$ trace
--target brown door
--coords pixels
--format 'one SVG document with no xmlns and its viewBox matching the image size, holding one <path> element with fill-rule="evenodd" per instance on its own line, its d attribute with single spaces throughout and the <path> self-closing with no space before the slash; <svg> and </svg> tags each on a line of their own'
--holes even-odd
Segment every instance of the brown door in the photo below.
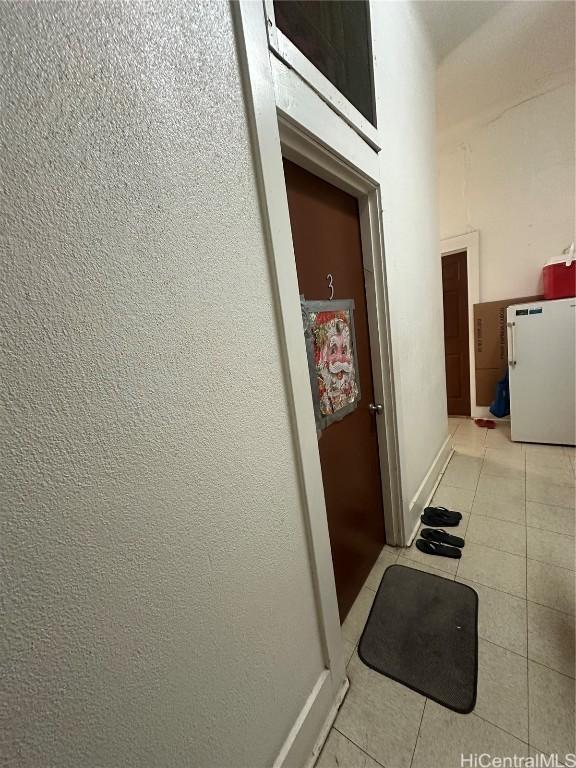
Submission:
<svg viewBox="0 0 576 768">
<path fill-rule="evenodd" d="M 373 384 L 358 207 L 357 200 L 353 197 L 286 160 L 284 166 L 300 294 L 308 300 L 324 300 L 330 297 L 327 275 L 333 275 L 334 299 L 354 299 L 358 365 L 361 391 L 361 399 L 357 408 L 341 420 L 328 426 L 319 437 L 319 449 L 340 617 L 344 619 L 362 586 L 385 541 L 376 419 L 367 406 L 374 402 Z"/>
<path fill-rule="evenodd" d="M 467 267 L 467 256 L 465 251 L 442 257 L 445 359 L 448 415 L 470 416 L 470 382 Z"/>
</svg>

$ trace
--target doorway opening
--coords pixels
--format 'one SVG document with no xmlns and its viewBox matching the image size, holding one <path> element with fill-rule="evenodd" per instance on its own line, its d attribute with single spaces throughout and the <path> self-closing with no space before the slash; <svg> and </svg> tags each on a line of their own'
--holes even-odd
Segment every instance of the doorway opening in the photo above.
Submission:
<svg viewBox="0 0 576 768">
<path fill-rule="evenodd" d="M 470 417 L 471 413 L 470 368 L 470 341 L 467 252 L 464 250 L 442 256 L 442 272 L 446 382 L 448 415 Z"/>
<path fill-rule="evenodd" d="M 473 231 L 468 233 L 443 239 L 440 250 L 442 266 L 445 257 L 465 253 L 466 259 L 467 305 L 468 329 L 468 361 L 469 378 L 468 388 L 470 403 L 469 413 L 464 413 L 463 416 L 474 418 L 487 416 L 487 409 L 478 407 L 476 403 L 476 376 L 475 353 L 474 324 L 474 306 L 480 302 L 480 277 L 479 270 L 480 248 L 480 231 Z M 451 413 L 454 407 L 449 400 L 448 406 L 449 415 L 462 415 L 458 413 Z M 448 371 L 446 371 L 446 378 L 448 383 Z M 446 309 L 445 311 L 445 326 L 446 324 Z M 444 287 L 444 274 L 443 275 L 443 289 Z"/>
<path fill-rule="evenodd" d="M 360 383 L 360 397 L 354 410 L 322 430 L 318 443 L 338 604 L 341 621 L 345 618 L 385 543 L 383 499 L 377 420 L 382 419 L 383 405 L 376 403 L 358 200 L 353 196 L 284 158 L 284 170 L 297 274 L 300 295 L 309 301 L 354 300 L 355 349 Z"/>
</svg>

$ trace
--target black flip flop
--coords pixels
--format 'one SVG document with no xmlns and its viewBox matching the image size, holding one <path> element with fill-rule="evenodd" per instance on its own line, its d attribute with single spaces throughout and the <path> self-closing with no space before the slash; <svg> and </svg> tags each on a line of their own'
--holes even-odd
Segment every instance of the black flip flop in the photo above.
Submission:
<svg viewBox="0 0 576 768">
<path fill-rule="evenodd" d="M 428 554 L 458 559 L 462 554 L 460 549 L 436 543 L 422 539 L 418 539 L 416 542 L 416 547 L 421 551 Z"/>
<path fill-rule="evenodd" d="M 420 532 L 420 536 L 424 539 L 434 542 L 460 548 L 464 547 L 465 543 L 464 539 L 451 535 L 440 529 L 424 529 Z"/>
<path fill-rule="evenodd" d="M 462 519 L 462 514 L 457 511 L 448 510 L 447 508 L 439 506 L 435 507 L 429 506 L 424 509 L 424 513 L 431 512 L 437 514 L 444 514 L 450 517 L 454 517 L 459 520 Z"/>
<path fill-rule="evenodd" d="M 421 521 L 426 525 L 434 527 L 455 527 L 459 525 L 461 517 L 456 517 L 453 513 L 436 511 L 432 511 L 432 508 L 428 508 L 421 516 Z"/>
</svg>

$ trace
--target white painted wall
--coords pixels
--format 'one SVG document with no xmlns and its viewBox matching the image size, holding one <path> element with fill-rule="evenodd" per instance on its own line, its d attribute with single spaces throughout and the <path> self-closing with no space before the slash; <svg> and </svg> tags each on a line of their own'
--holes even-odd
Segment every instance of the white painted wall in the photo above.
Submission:
<svg viewBox="0 0 576 768">
<path fill-rule="evenodd" d="M 400 450 L 405 527 L 406 535 L 411 533 L 421 510 L 413 500 L 448 436 L 443 339 L 442 297 L 436 188 L 435 141 L 435 59 L 420 16 L 412 3 L 376 2 L 372 4 L 372 21 L 376 62 L 375 79 L 379 133 L 382 149 L 380 153 L 383 219 Z"/>
<path fill-rule="evenodd" d="M 471 129 L 496 117 L 503 111 L 519 101 L 531 99 L 554 86 L 574 81 L 575 4 L 564 0 L 516 0 L 507 3 L 441 61 L 437 73 L 437 115 L 438 137 L 441 144 L 457 140 L 470 133 Z M 444 4 L 451 6 L 451 0 L 446 0 Z"/>
<path fill-rule="evenodd" d="M 574 115 L 575 7 L 571 2 L 510 2 L 442 61 L 437 74 L 439 168 L 438 173 L 441 238 L 447 238 L 478 229 L 480 233 L 480 300 L 487 301 L 541 292 L 541 266 L 552 257 L 557 257 L 574 237 L 575 192 L 574 149 L 575 123 Z"/>
<path fill-rule="evenodd" d="M 323 668 L 310 571 L 268 269 L 228 4 L 169 1 L 151 4 L 21 3 L 0 5 L 4 73 L 1 130 L 4 141 L 1 230 L 6 238 L 0 294 L 3 327 L 3 438 L 0 444 L 4 611 L 3 693 L 0 751 L 7 765 L 96 768 L 178 766 L 270 766 Z"/>
<path fill-rule="evenodd" d="M 575 225 L 574 112 L 574 84 L 567 84 L 552 89 L 530 100 L 511 105 L 495 118 L 478 127 L 456 144 L 440 150 L 438 175 L 441 237 L 447 237 L 475 230 L 480 230 L 480 301 L 536 294 L 542 291 L 541 268 L 551 257 L 557 257 L 574 238 Z"/>
</svg>

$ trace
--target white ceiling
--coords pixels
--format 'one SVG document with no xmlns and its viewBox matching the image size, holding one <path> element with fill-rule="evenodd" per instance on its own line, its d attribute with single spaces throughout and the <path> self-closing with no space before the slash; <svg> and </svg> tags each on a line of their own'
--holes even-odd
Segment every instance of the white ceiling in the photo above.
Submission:
<svg viewBox="0 0 576 768">
<path fill-rule="evenodd" d="M 438 61 L 442 60 L 475 30 L 506 5 L 508 0 L 415 0 L 414 4 L 418 10 L 427 28 L 432 40 Z"/>
<path fill-rule="evenodd" d="M 575 4 L 570 0 L 513 0 L 509 2 L 478 2 L 474 0 L 432 0 L 418 3 L 436 47 L 438 58 L 437 81 L 437 121 L 440 143 L 458 141 L 475 126 L 489 121 L 510 107 L 552 89 L 574 82 L 575 60 Z"/>
</svg>

